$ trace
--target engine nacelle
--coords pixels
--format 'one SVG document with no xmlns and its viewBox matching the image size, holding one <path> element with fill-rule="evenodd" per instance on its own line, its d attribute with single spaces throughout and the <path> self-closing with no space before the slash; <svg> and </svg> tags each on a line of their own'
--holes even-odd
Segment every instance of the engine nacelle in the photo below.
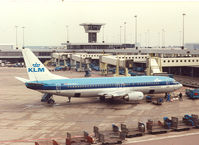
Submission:
<svg viewBox="0 0 199 145">
<path fill-rule="evenodd" d="M 144 98 L 144 94 L 141 92 L 130 92 L 132 93 L 128 93 L 128 95 L 124 97 L 124 100 L 129 101 L 133 101 L 134 99 L 134 101 L 138 100 L 142 100 Z"/>
</svg>

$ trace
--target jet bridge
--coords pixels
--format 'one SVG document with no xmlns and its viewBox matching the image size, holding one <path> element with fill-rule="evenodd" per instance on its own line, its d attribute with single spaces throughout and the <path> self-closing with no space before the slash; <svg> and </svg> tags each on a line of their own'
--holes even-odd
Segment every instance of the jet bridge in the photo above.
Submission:
<svg viewBox="0 0 199 145">
<path fill-rule="evenodd" d="M 159 57 L 150 57 L 147 59 L 147 63 L 146 61 L 147 65 L 146 74 L 149 75 L 151 75 L 163 73 L 162 70 L 161 62 L 161 58 Z"/>
<path fill-rule="evenodd" d="M 77 54 L 71 54 L 70 56 L 71 66 L 76 66 L 76 62 L 79 62 L 80 64 L 80 68 L 78 68 L 78 71 L 83 71 L 82 64 L 86 64 L 88 69 L 89 67 L 90 62 L 91 64 L 91 60 L 95 59 L 99 59 L 99 55 L 100 56 L 104 54 L 91 54 L 83 53 L 79 53 Z"/>
<path fill-rule="evenodd" d="M 53 62 L 56 62 L 56 66 L 60 66 L 60 61 L 63 60 L 64 62 L 64 66 L 66 66 L 66 62 L 70 57 L 71 53 L 52 53 L 52 56 L 51 54 Z"/>
<path fill-rule="evenodd" d="M 191 66 L 191 67 L 194 66 L 199 66 L 199 57 L 184 57 L 178 56 L 180 57 L 171 57 L 165 58 L 155 57 L 151 57 L 148 59 L 147 60 L 147 75 L 152 75 L 156 73 L 163 73 L 162 70 L 163 67 L 176 67 Z"/>
<path fill-rule="evenodd" d="M 111 65 L 116 66 L 116 71 L 115 76 L 119 76 L 119 68 L 121 67 L 125 69 L 125 76 L 129 76 L 128 69 L 129 67 L 133 67 L 133 62 L 146 62 L 146 59 L 150 56 L 146 55 L 114 55 L 116 56 L 112 55 L 104 55 L 100 57 L 100 66 L 101 74 L 103 75 L 107 75 L 108 73 L 108 64 Z"/>
</svg>

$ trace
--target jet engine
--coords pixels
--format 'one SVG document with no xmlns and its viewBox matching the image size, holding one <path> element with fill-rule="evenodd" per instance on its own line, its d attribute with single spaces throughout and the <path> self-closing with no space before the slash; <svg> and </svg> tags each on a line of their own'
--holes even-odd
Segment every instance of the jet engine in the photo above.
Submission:
<svg viewBox="0 0 199 145">
<path fill-rule="evenodd" d="M 133 101 L 134 99 L 134 101 L 138 100 L 142 100 L 144 98 L 144 94 L 141 92 L 130 92 L 132 93 L 128 93 L 127 96 L 124 97 L 124 100 L 129 101 Z"/>
</svg>

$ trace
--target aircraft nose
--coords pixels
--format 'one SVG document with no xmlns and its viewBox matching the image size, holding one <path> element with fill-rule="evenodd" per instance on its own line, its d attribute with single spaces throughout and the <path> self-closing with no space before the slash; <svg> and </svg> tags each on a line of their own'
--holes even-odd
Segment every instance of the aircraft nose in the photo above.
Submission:
<svg viewBox="0 0 199 145">
<path fill-rule="evenodd" d="M 179 88 L 180 88 L 184 85 L 181 84 L 179 84 Z"/>
</svg>

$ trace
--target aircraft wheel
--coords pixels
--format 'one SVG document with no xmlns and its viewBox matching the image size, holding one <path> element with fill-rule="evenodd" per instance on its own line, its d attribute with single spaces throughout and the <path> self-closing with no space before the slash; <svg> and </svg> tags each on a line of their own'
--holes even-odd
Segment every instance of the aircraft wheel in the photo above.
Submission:
<svg viewBox="0 0 199 145">
<path fill-rule="evenodd" d="M 50 99 L 46 102 L 49 104 L 54 104 L 56 102 L 52 99 Z"/>
<path fill-rule="evenodd" d="M 100 96 L 100 101 L 104 101 L 103 102 L 105 101 L 105 96 Z"/>
</svg>

